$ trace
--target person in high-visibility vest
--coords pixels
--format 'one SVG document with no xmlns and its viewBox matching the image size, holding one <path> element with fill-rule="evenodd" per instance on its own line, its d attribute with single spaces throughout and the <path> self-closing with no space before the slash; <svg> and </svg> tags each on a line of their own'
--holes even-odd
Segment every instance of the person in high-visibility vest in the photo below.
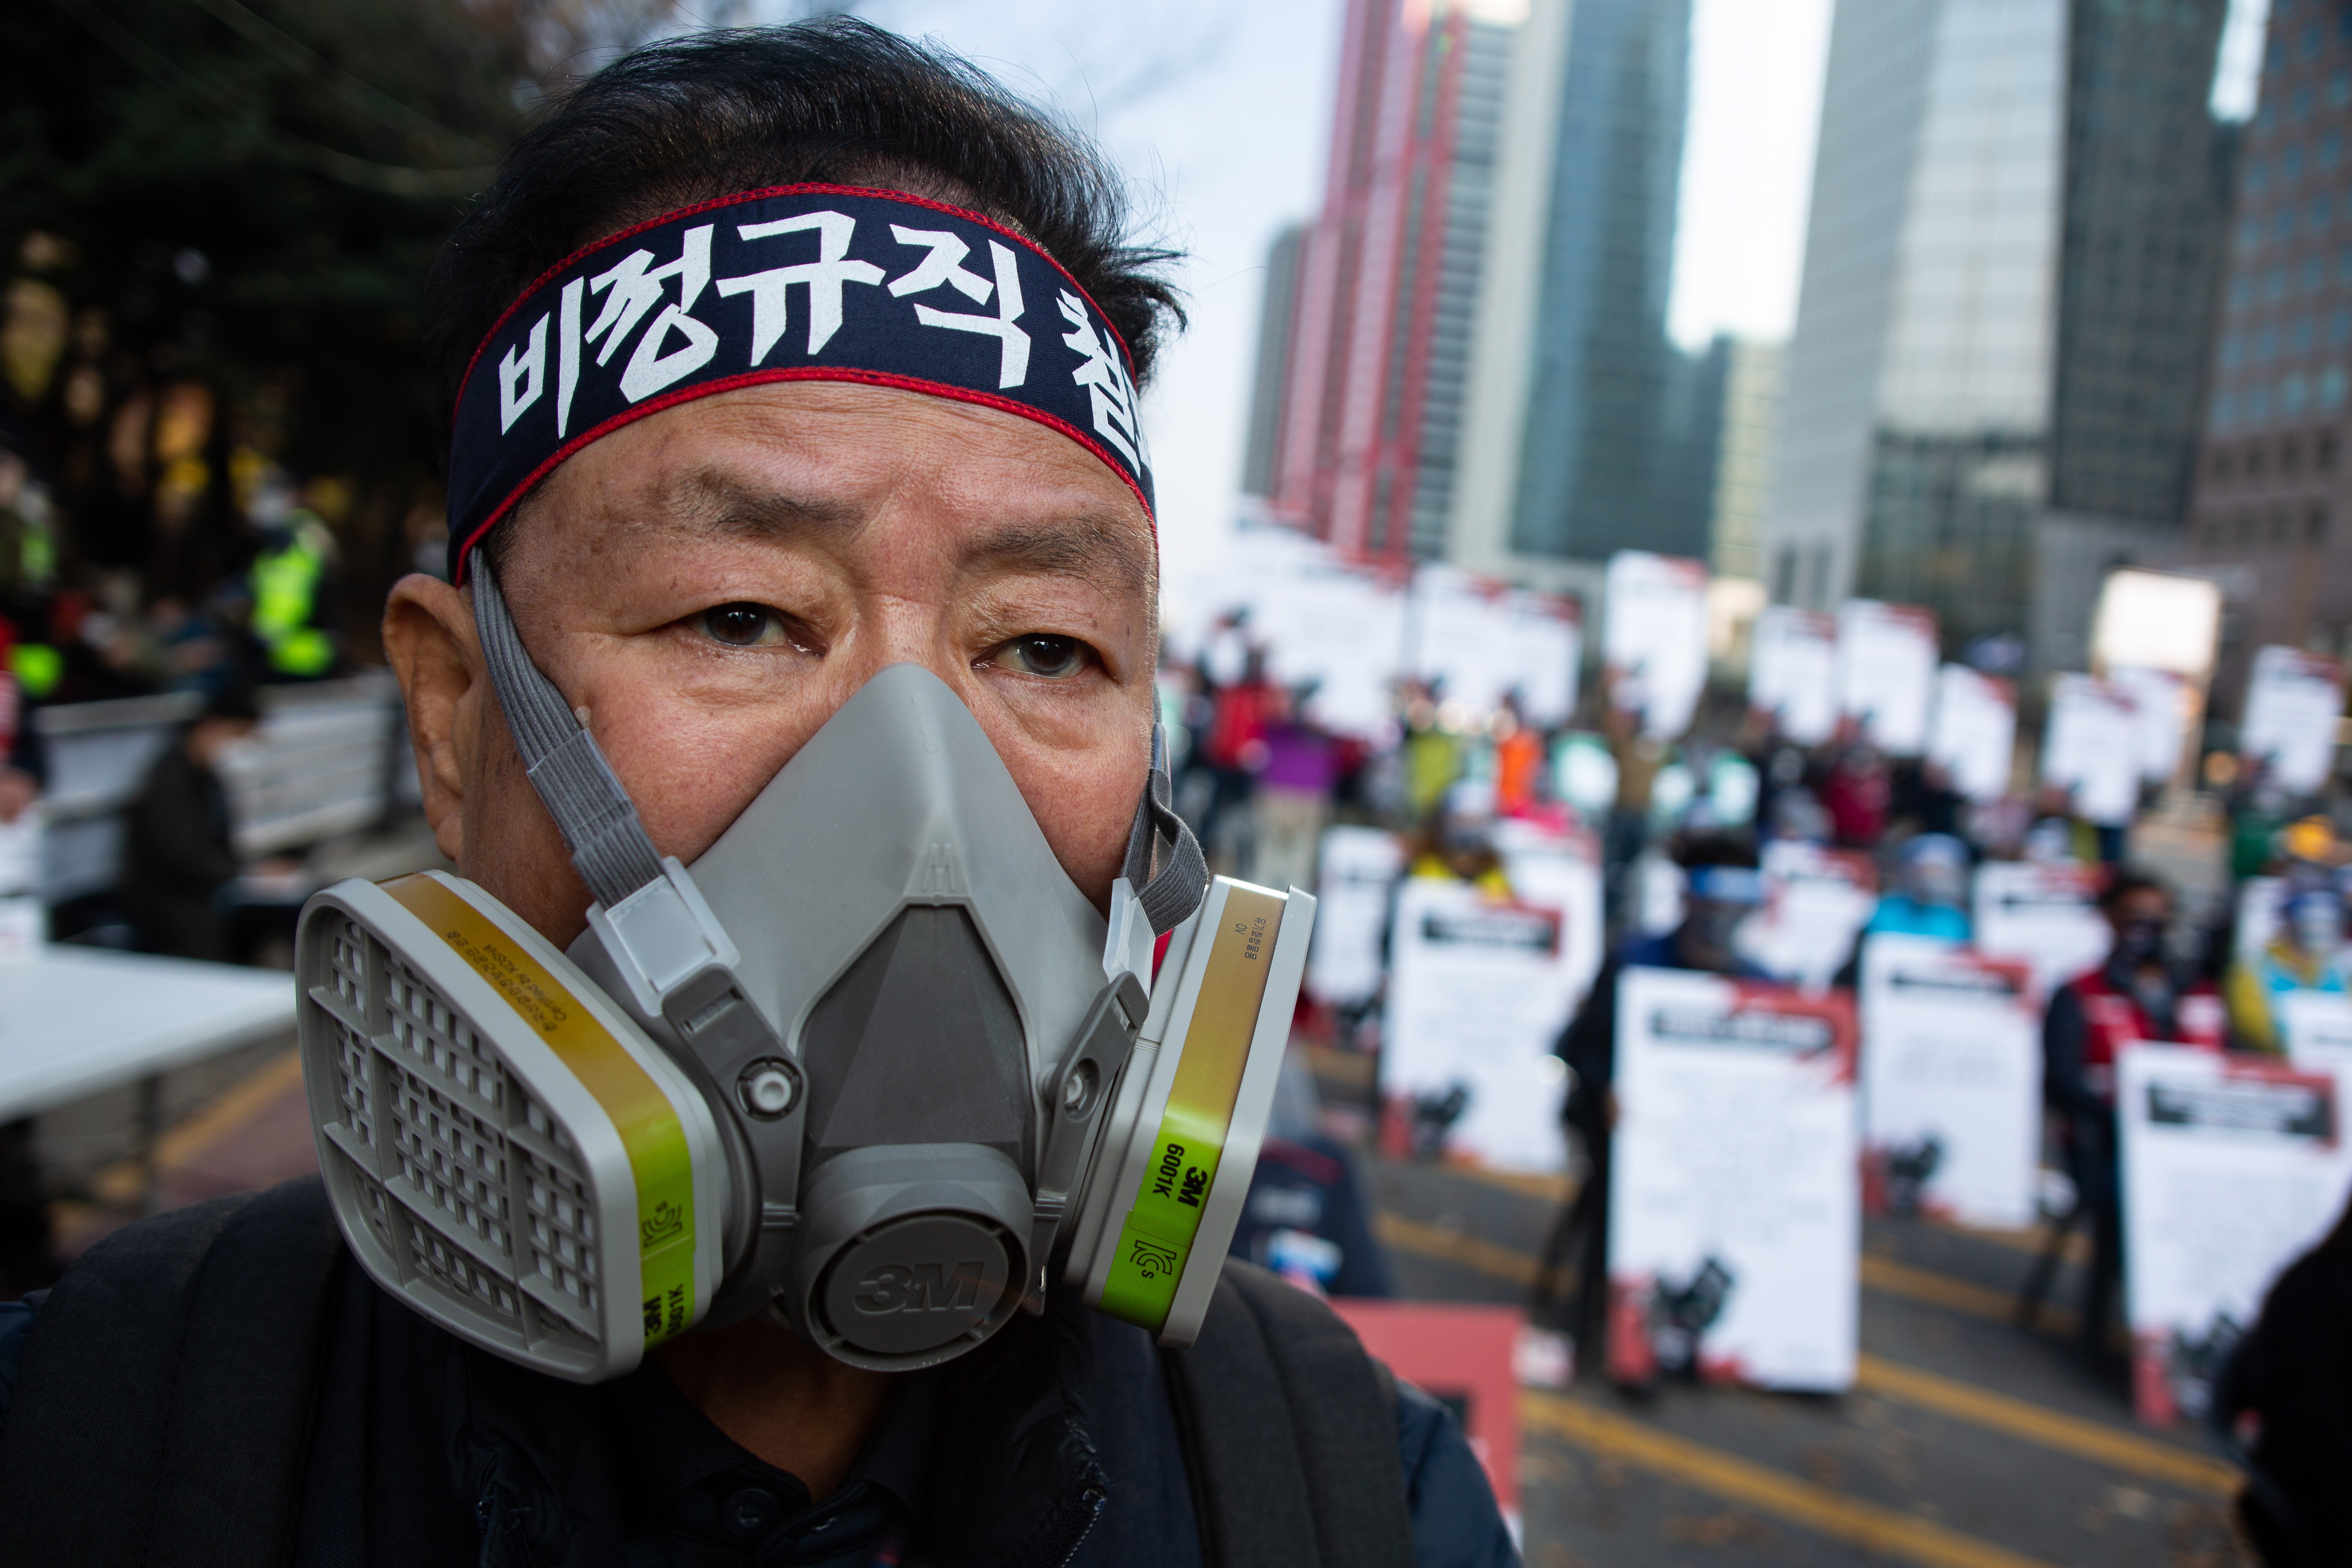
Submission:
<svg viewBox="0 0 2352 1568">
<path fill-rule="evenodd" d="M 330 535 L 316 515 L 299 510 L 289 515 L 284 529 L 273 530 L 253 562 L 248 579 L 253 601 L 251 629 L 263 646 L 271 673 L 299 679 L 323 676 L 334 668 L 338 653 L 333 634 L 316 625 L 332 547 Z"/>
</svg>

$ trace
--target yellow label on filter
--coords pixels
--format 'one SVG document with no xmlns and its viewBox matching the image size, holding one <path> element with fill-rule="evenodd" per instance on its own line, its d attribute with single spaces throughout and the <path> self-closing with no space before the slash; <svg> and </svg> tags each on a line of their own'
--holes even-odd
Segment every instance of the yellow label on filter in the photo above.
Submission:
<svg viewBox="0 0 2352 1568">
<path fill-rule="evenodd" d="M 1165 1322 L 1222 1157 L 1264 998 L 1272 950 L 1286 900 L 1277 894 L 1230 884 L 1182 1045 L 1171 1088 L 1140 1188 L 1120 1230 L 1100 1303 L 1102 1311 L 1158 1332 Z"/>
<path fill-rule="evenodd" d="M 383 884 L 383 889 L 432 929 L 527 1021 L 599 1104 L 615 1127 L 629 1161 L 638 1202 L 642 1310 L 646 1350 L 684 1331 L 695 1315 L 695 1215 L 690 1149 L 675 1109 L 646 1069 L 569 989 L 523 946 L 446 885 L 420 873 Z"/>
</svg>

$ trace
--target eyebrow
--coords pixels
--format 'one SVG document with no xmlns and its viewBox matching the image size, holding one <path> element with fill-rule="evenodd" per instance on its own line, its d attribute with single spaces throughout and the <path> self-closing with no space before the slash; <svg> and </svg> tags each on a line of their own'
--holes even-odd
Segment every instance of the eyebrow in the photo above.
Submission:
<svg viewBox="0 0 2352 1568">
<path fill-rule="evenodd" d="M 1011 572 L 1063 576 L 1098 585 L 1108 579 L 1125 593 L 1144 594 L 1151 585 L 1155 563 L 1153 553 L 1140 544 L 1129 521 L 1113 516 L 1081 514 L 1046 522 L 1005 524 L 991 530 L 971 542 L 959 556 L 958 572 L 967 577 Z"/>
<path fill-rule="evenodd" d="M 722 469 L 698 467 L 677 477 L 662 499 L 666 522 L 694 531 L 779 542 L 814 532 L 856 532 L 866 521 L 861 510 L 852 505 L 745 484 Z"/>
<path fill-rule="evenodd" d="M 963 577 L 1021 574 L 1063 576 L 1099 585 L 1107 582 L 1127 593 L 1148 593 L 1155 575 L 1155 553 L 1137 538 L 1132 521 L 1113 514 L 1081 512 L 1051 519 L 1000 524 L 969 540 L 958 553 L 957 571 Z M 779 543 L 820 533 L 854 533 L 868 521 L 856 506 L 748 484 L 719 468 L 699 468 L 679 474 L 664 498 L 665 522 L 691 531 Z"/>
</svg>

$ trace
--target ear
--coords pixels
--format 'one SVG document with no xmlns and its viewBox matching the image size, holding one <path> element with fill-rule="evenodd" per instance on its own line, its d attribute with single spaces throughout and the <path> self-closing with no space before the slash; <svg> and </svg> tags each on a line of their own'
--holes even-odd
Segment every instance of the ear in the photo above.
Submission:
<svg viewBox="0 0 2352 1568">
<path fill-rule="evenodd" d="M 425 816 L 440 852 L 453 862 L 464 862 L 467 785 L 478 759 L 471 755 L 481 704 L 491 696 L 468 595 L 445 581 L 414 574 L 399 581 L 391 591 L 383 625 L 383 644 L 404 693 Z"/>
</svg>

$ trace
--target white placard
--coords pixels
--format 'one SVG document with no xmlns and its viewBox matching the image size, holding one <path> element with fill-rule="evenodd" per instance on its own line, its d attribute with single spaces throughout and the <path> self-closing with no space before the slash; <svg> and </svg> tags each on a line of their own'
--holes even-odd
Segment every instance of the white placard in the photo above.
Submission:
<svg viewBox="0 0 2352 1568">
<path fill-rule="evenodd" d="M 1320 842 L 1315 926 L 1306 970 L 1306 987 L 1312 997 L 1329 1005 L 1361 1004 L 1378 993 L 1385 967 L 1383 948 L 1392 887 L 1403 866 L 1403 848 L 1395 837 L 1382 829 L 1356 826 L 1339 826 L 1325 830 Z"/>
<path fill-rule="evenodd" d="M 1624 709 L 1641 713 L 1643 729 L 1655 737 L 1675 738 L 1687 731 L 1706 683 L 1707 649 L 1706 570 L 1704 562 L 1622 550 L 1610 557 L 1605 572 L 1603 658 L 1613 679 L 1612 700 Z"/>
<path fill-rule="evenodd" d="M 1544 728 L 1565 721 L 1574 709 L 1581 634 L 1573 605 L 1564 599 L 1517 590 L 1444 566 L 1425 565 L 1414 574 L 1411 611 L 1413 669 L 1424 679 L 1442 684 L 1443 695 L 1482 713 L 1500 707 L 1506 696 L 1516 691 L 1529 720 Z"/>
<path fill-rule="evenodd" d="M 2127 825 L 2136 810 L 2142 776 L 2139 721 L 2131 693 L 2120 686 L 2076 673 L 2053 676 L 2041 767 L 2044 782 L 2068 792 L 2075 814 L 2096 825 L 2116 826 Z"/>
<path fill-rule="evenodd" d="M 1213 569 L 1196 577 L 1168 614 L 1171 640 L 1209 665 L 1213 679 L 1238 679 L 1248 647 L 1264 649 L 1268 675 L 1284 686 L 1315 685 L 1308 712 L 1320 723 L 1345 733 L 1374 733 L 1391 719 L 1391 683 L 1403 671 L 1405 595 L 1394 584 L 1340 561 L 1327 544 L 1284 527 L 1240 529 Z M 1238 630 L 1218 630 L 1216 620 L 1238 612 L 1244 617 Z"/>
<path fill-rule="evenodd" d="M 2096 902 L 2102 879 L 2095 868 L 2031 862 L 1988 862 L 1979 867 L 1974 879 L 1973 925 L 1977 948 L 1990 956 L 2023 959 L 2032 966 L 2038 989 L 2044 994 L 2105 962 L 2114 936 Z"/>
<path fill-rule="evenodd" d="M 2297 989 L 2273 998 L 2273 1006 L 2279 1035 L 2289 1059 L 2299 1067 L 2334 1072 L 2352 1082 L 2352 996 L 2341 992 Z"/>
<path fill-rule="evenodd" d="M 1494 900 L 1472 885 L 1449 879 L 1406 879 L 1397 894 L 1381 1068 L 1383 1098 L 1444 1095 L 1458 1085 L 1468 1090 L 1467 1105 L 1448 1133 L 1448 1151 L 1496 1167 L 1548 1173 L 1563 1169 L 1565 1153 L 1558 1121 L 1562 1093 L 1551 1048 L 1573 1009 L 1565 911 Z"/>
<path fill-rule="evenodd" d="M 2257 650 L 2240 733 L 2240 752 L 2248 760 L 2267 763 L 2270 779 L 2294 795 L 2315 794 L 2325 785 L 2333 765 L 2338 721 L 2343 710 L 2343 672 L 2337 661 L 2327 656 L 2275 645 Z"/>
<path fill-rule="evenodd" d="M 1973 802 L 1983 803 L 2001 798 L 2010 789 L 2017 721 L 2015 693 L 2010 682 L 1960 665 L 1946 664 L 1938 671 L 1937 700 L 1927 752 L 1928 761 L 1945 769 L 1957 791 Z"/>
<path fill-rule="evenodd" d="M 1824 744 L 1835 732 L 1838 712 L 1835 617 L 1783 605 L 1766 607 L 1756 619 L 1751 646 L 1749 700 L 1751 710 L 1770 715 L 1778 733 L 1799 745 Z"/>
<path fill-rule="evenodd" d="M 1937 678 L 1939 653 L 1937 620 L 1930 610 L 1866 600 L 1848 600 L 1838 610 L 1839 704 L 1842 716 L 1854 720 L 1861 735 L 1885 752 L 1899 756 L 1918 756 L 1927 742 L 1929 714 Z"/>
<path fill-rule="evenodd" d="M 2143 779 L 2155 784 L 2168 782 L 2181 770 L 2193 692 L 2186 679 L 2170 671 L 2120 665 L 2107 670 L 2107 679 L 2128 693 L 2134 705 L 2137 755 Z"/>
<path fill-rule="evenodd" d="M 2034 1224 L 2042 1120 L 2041 1012 L 2030 969 L 2021 960 L 1992 960 L 1958 945 L 1927 937 L 1882 933 L 1864 939 L 1860 1003 L 1866 1206 L 1881 1212 L 1922 1214 L 1993 1228 L 2024 1229 Z"/>
<path fill-rule="evenodd" d="M 2352 1180 L 2352 1153 L 2342 1132 L 2340 1082 L 2331 1075 L 2261 1058 L 2160 1045 L 2137 1045 L 2123 1051 L 2118 1072 L 2118 1120 L 2122 1164 L 2126 1296 L 2135 1347 L 2135 1401 L 2141 1418 L 2158 1426 L 2202 1418 L 2210 1381 L 2235 1339 L 2254 1323 L 2263 1296 L 2278 1273 L 2326 1232 L 2342 1212 Z"/>
<path fill-rule="evenodd" d="M 1760 858 L 1765 891 L 1765 906 L 1740 925 L 1734 942 L 1740 954 L 1780 981 L 1816 987 L 1825 985 L 1853 955 L 1857 938 L 1876 907 L 1877 875 L 1867 853 L 1835 849 L 1799 840 L 1777 840 L 1765 845 Z"/>
<path fill-rule="evenodd" d="M 1561 911 L 1561 980 L 1567 996 L 1559 1015 L 1563 1028 L 1588 992 L 1601 966 L 1605 946 L 1601 868 L 1598 842 L 1587 834 L 1554 835 L 1524 821 L 1507 819 L 1496 823 L 1494 838 L 1512 895 L 1522 903 Z"/>
<path fill-rule="evenodd" d="M 1706 1375 L 1765 1386 L 1829 1392 L 1851 1386 L 1855 1367 L 1860 1238 L 1853 1005 L 1843 992 L 1810 1000 L 1786 989 L 1690 972 L 1630 967 L 1618 976 L 1615 1087 L 1618 1107 L 1610 1194 L 1610 1369 L 1621 1381 L 1641 1383 L 1680 1362 Z"/>
</svg>

